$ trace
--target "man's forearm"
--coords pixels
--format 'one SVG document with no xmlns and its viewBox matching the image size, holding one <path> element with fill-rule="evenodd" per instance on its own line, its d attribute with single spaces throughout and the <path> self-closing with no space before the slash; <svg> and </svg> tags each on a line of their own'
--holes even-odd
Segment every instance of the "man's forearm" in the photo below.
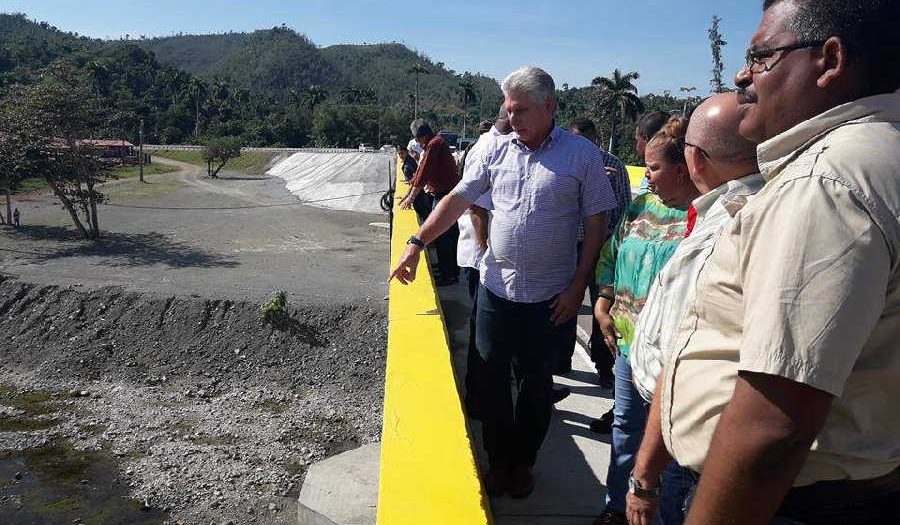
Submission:
<svg viewBox="0 0 900 525">
<path fill-rule="evenodd" d="M 658 379 L 641 445 L 635 461 L 634 477 L 645 486 L 658 486 L 663 471 L 672 458 L 665 446 L 662 435 L 660 404 L 660 396 L 665 371 L 663 370 L 660 374 Z"/>
<path fill-rule="evenodd" d="M 583 289 L 587 287 L 590 282 L 594 277 L 596 266 L 600 251 L 606 238 L 608 214 L 604 212 L 587 217 L 584 221 L 584 237 L 581 254 L 573 281 L 573 284 Z"/>
<path fill-rule="evenodd" d="M 423 186 L 417 186 L 413 185 L 408 193 L 405 198 L 412 202 L 415 200 L 419 193 L 423 190 Z"/>
<path fill-rule="evenodd" d="M 452 192 L 445 197 L 440 202 L 420 228 L 416 236 L 426 244 L 428 244 L 432 242 L 449 229 L 472 203 L 459 195 Z"/>
<path fill-rule="evenodd" d="M 714 433 L 697 492 L 685 523 L 691 525 L 742 524 L 767 524 L 776 513 L 807 457 L 812 443 L 825 421 L 831 402 L 831 395 L 777 376 L 744 373 L 738 378 L 732 398 L 723 413 Z"/>
</svg>

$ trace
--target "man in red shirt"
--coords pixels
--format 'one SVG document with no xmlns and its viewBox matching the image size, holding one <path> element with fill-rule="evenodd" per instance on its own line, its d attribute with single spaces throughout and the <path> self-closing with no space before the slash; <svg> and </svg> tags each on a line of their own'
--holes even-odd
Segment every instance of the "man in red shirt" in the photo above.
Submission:
<svg viewBox="0 0 900 525">
<path fill-rule="evenodd" d="M 435 134 L 429 124 L 421 118 L 411 122 L 410 128 L 415 139 L 424 149 L 418 168 L 411 181 L 411 190 L 400 203 L 401 209 L 410 209 L 419 193 L 423 190 L 433 196 L 433 209 L 456 185 L 460 179 L 456 163 L 445 140 Z M 434 241 L 437 254 L 439 275 L 435 281 L 437 286 L 444 286 L 458 282 L 459 269 L 457 265 L 456 249 L 459 232 L 458 228 L 455 224 Z"/>
</svg>

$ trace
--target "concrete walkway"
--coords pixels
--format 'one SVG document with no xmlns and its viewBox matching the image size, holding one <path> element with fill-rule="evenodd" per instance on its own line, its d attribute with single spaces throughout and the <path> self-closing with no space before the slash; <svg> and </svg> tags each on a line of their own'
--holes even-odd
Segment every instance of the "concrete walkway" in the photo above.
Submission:
<svg viewBox="0 0 900 525">
<path fill-rule="evenodd" d="M 610 451 L 610 435 L 590 432 L 588 425 L 591 420 L 599 417 L 612 406 L 612 392 L 598 386 L 593 366 L 583 346 L 579 344 L 573 362 L 573 371 L 565 377 L 556 377 L 556 384 L 569 385 L 573 394 L 555 406 L 549 432 L 541 450 L 535 469 L 536 488 L 532 495 L 524 499 L 514 499 L 508 496 L 491 499 L 496 525 L 588 525 L 604 509 L 605 483 Z M 469 302 L 464 285 L 437 288 L 446 320 L 460 393 L 464 391 L 468 326 Z M 487 467 L 486 455 L 481 447 L 480 422 L 469 420 L 479 466 L 484 473 Z M 579 316 L 580 340 L 590 331 L 590 308 L 586 302 Z"/>
</svg>

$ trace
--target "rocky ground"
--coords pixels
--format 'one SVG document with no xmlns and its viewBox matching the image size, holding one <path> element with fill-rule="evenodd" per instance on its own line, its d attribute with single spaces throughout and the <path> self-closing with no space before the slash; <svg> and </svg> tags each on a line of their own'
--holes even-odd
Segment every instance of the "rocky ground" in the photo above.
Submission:
<svg viewBox="0 0 900 525">
<path fill-rule="evenodd" d="M 338 452 L 379 439 L 386 341 L 385 303 L 380 298 L 386 256 L 385 233 L 367 229 L 365 216 L 331 215 L 322 210 L 272 208 L 269 222 L 261 211 L 240 217 L 241 225 L 175 220 L 164 221 L 169 233 L 149 231 L 160 224 L 157 211 L 141 212 L 133 208 L 108 227 L 109 246 L 92 246 L 57 232 L 65 221 L 43 196 L 31 210 L 32 232 L 0 233 L 0 523 L 33 524 L 156 524 L 296 523 L 296 497 L 308 465 Z M 175 194 L 166 201 L 197 200 L 206 190 L 219 205 L 249 198 L 261 203 L 284 198 L 269 180 L 244 182 L 239 193 L 212 191 L 194 174 L 181 172 L 154 181 Z M 261 322 L 260 307 L 275 287 L 288 291 L 287 314 L 274 324 Z M 122 185 L 119 202 L 146 203 L 159 195 L 139 196 L 145 188 Z M 290 221 L 302 223 L 304 243 L 297 242 Z M 129 250 L 129 238 L 138 238 L 138 254 Z M 253 183 L 266 190 L 254 194 Z"/>
</svg>

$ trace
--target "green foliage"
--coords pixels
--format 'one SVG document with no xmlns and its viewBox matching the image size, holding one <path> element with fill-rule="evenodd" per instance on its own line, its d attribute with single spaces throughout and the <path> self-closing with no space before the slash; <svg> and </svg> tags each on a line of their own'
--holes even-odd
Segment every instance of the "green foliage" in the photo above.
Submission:
<svg viewBox="0 0 900 525">
<path fill-rule="evenodd" d="M 42 177 L 70 215 L 75 225 L 85 238 L 94 239 L 99 237 L 97 205 L 103 202 L 104 196 L 95 186 L 107 179 L 110 164 L 100 158 L 98 150 L 88 138 L 109 129 L 111 121 L 110 113 L 101 100 L 90 88 L 83 72 L 66 62 L 55 62 L 41 72 L 41 81 L 27 86 L 14 86 L 0 105 L 0 126 L 5 132 L 0 139 L 4 168 L 0 170 L 20 180 L 37 176 Z"/>
<path fill-rule="evenodd" d="M 288 318 L 286 294 L 283 290 L 277 290 L 268 302 L 261 306 L 260 311 L 260 320 L 265 324 L 277 327 L 283 326 L 286 322 Z"/>
<path fill-rule="evenodd" d="M 712 75 L 710 85 L 714 93 L 722 93 L 730 90 L 723 84 L 723 77 L 724 65 L 721 54 L 723 48 L 727 43 L 719 31 L 719 23 L 722 19 L 714 14 L 708 33 L 711 49 L 713 63 L 713 67 L 711 71 Z"/>
<path fill-rule="evenodd" d="M 207 165 L 208 176 L 216 179 L 219 172 L 229 160 L 240 156 L 241 152 L 241 143 L 239 139 L 235 137 L 224 137 L 207 140 L 200 154 Z"/>
</svg>

